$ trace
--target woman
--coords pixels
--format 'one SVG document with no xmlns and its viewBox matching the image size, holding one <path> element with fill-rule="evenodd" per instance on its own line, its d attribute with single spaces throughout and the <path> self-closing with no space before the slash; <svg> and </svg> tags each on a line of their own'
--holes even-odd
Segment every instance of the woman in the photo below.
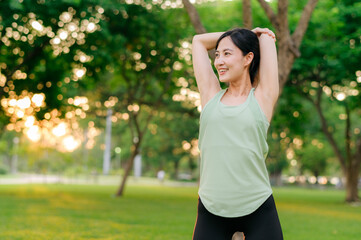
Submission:
<svg viewBox="0 0 361 240">
<path fill-rule="evenodd" d="M 267 132 L 273 113 L 273 109 L 279 94 L 277 55 L 275 44 L 275 35 L 268 29 L 257 28 L 251 31 L 246 29 L 236 29 L 223 33 L 211 33 L 194 36 L 192 44 L 193 66 L 201 98 L 202 110 L 200 121 L 199 146 L 201 154 L 198 213 L 193 235 L 193 240 L 230 240 L 235 232 L 243 232 L 246 240 L 279 240 L 283 239 L 281 227 L 279 221 L 265 164 L 265 159 L 268 152 L 268 146 L 266 140 Z M 213 70 L 208 55 L 208 50 L 215 48 L 215 56 L 214 65 L 218 73 L 218 79 Z M 228 89 L 221 89 L 219 81 L 228 84 Z"/>
</svg>

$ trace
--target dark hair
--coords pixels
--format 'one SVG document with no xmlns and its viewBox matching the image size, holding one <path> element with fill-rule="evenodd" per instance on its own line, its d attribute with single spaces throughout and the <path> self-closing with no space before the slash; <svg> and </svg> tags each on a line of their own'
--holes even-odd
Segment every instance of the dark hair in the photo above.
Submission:
<svg viewBox="0 0 361 240">
<path fill-rule="evenodd" d="M 215 49 L 217 49 L 219 44 L 222 39 L 226 37 L 230 37 L 233 43 L 242 51 L 244 56 L 250 52 L 252 52 L 254 56 L 254 57 L 250 65 L 249 72 L 251 80 L 252 85 L 253 83 L 259 67 L 260 59 L 259 41 L 257 35 L 253 32 L 250 30 L 237 28 L 223 33 L 217 41 Z"/>
</svg>

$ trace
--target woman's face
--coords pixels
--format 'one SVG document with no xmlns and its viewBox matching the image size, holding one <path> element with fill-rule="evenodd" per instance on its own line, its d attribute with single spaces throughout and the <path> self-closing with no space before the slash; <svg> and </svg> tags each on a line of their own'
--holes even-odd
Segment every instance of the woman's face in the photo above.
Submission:
<svg viewBox="0 0 361 240">
<path fill-rule="evenodd" d="M 230 37 L 225 37 L 220 41 L 217 49 L 216 49 L 214 65 L 217 70 L 219 77 L 220 82 L 229 82 L 233 81 L 240 80 L 245 73 L 248 73 L 247 68 L 248 64 L 246 58 L 243 53 L 232 41 Z"/>
</svg>

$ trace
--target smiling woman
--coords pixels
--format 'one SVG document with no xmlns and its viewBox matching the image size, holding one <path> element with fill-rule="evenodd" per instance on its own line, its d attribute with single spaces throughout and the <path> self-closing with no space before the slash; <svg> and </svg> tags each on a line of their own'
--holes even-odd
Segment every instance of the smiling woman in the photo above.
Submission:
<svg viewBox="0 0 361 240">
<path fill-rule="evenodd" d="M 194 36 L 192 50 L 194 71 L 200 93 L 203 110 L 201 114 L 199 136 L 199 147 L 201 155 L 198 213 L 193 236 L 193 240 L 212 239 L 231 239 L 234 232 L 243 232 L 247 240 L 264 240 L 268 239 L 279 240 L 284 239 L 273 197 L 265 162 L 268 151 L 266 138 L 274 107 L 278 97 L 278 79 L 277 56 L 275 44 L 275 35 L 268 29 L 257 28 L 252 31 L 245 29 L 236 29 L 222 33 L 211 33 Z M 208 50 L 215 48 L 215 58 L 214 65 L 218 73 L 218 78 L 214 73 L 208 57 Z M 221 89 L 219 81 L 228 83 L 228 89 Z"/>
</svg>

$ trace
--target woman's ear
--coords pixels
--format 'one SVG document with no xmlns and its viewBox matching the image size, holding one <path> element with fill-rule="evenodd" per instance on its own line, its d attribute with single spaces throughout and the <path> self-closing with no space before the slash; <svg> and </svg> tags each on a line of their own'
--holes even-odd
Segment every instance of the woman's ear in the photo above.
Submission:
<svg viewBox="0 0 361 240">
<path fill-rule="evenodd" d="M 249 64 L 251 64 L 254 57 L 254 56 L 253 52 L 249 52 L 245 57 L 244 66 L 247 67 L 251 65 Z"/>
</svg>

